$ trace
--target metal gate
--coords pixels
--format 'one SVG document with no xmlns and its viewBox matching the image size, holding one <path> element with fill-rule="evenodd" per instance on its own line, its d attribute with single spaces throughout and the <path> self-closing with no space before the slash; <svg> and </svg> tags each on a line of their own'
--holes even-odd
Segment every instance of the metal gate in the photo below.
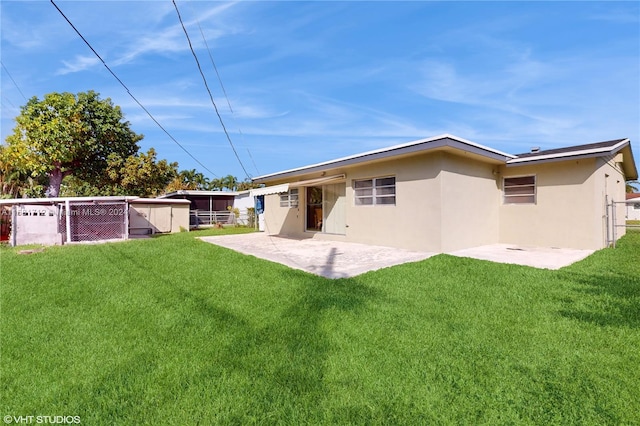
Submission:
<svg viewBox="0 0 640 426">
<path fill-rule="evenodd" d="M 72 203 L 59 204 L 58 227 L 64 242 L 86 242 L 116 239 L 120 240 L 127 239 L 128 217 L 128 207 L 126 202 L 94 202 Z"/>
<path fill-rule="evenodd" d="M 627 230 L 633 229 L 634 230 L 640 230 L 640 225 L 627 224 L 626 220 L 622 219 L 622 223 L 619 223 L 619 216 L 626 218 L 627 201 L 619 201 L 617 202 L 612 200 L 606 203 L 606 210 L 605 214 L 606 230 L 607 246 L 616 247 L 616 242 L 621 228 Z M 625 214 L 617 214 L 617 210 L 621 208 L 625 210 Z"/>
</svg>

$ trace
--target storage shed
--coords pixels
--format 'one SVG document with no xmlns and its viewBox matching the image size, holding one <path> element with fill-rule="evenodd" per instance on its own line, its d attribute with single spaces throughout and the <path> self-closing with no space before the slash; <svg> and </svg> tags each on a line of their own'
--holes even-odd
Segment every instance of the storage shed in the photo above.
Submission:
<svg viewBox="0 0 640 426">
<path fill-rule="evenodd" d="M 60 244 L 128 239 L 130 235 L 143 235 L 161 232 L 178 232 L 183 229 L 188 231 L 189 215 L 189 202 L 182 200 L 162 200 L 114 196 L 116 197 L 67 197 L 0 200 L 0 207 L 2 212 L 3 236 L 12 246 L 30 244 L 56 245 Z"/>
</svg>

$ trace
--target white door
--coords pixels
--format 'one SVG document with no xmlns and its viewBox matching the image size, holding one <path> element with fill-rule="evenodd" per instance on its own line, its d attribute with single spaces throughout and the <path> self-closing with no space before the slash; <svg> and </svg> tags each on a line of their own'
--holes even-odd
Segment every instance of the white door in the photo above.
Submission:
<svg viewBox="0 0 640 426">
<path fill-rule="evenodd" d="M 328 233 L 345 235 L 346 231 L 346 184 L 344 182 L 340 183 L 323 185 L 323 232 Z"/>
</svg>

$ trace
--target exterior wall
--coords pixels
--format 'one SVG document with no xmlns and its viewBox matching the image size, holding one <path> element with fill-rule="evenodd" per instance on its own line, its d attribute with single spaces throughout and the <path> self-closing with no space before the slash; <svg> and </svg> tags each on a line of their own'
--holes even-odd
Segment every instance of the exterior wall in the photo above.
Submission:
<svg viewBox="0 0 640 426">
<path fill-rule="evenodd" d="M 599 189 L 601 186 L 595 171 L 597 167 L 596 158 L 512 167 L 500 167 L 502 177 L 510 177 L 536 175 L 536 204 L 506 204 L 500 199 L 500 243 L 527 246 L 560 247 L 582 249 L 598 249 L 604 247 L 604 196 Z"/>
<path fill-rule="evenodd" d="M 611 225 L 607 226 L 606 200 L 623 201 L 625 185 L 622 170 L 615 158 L 594 158 L 514 166 L 494 165 L 445 151 L 414 155 L 339 169 L 325 171 L 327 175 L 342 173 L 346 175 L 345 235 L 304 232 L 304 188 L 300 188 L 299 206 L 294 208 L 279 207 L 279 194 L 265 196 L 265 212 L 267 232 L 284 236 L 339 240 L 425 251 L 446 252 L 488 244 L 503 243 L 524 246 L 558 247 L 581 249 L 599 249 L 607 246 L 607 239 L 613 236 Z M 354 180 L 383 177 L 396 176 L 396 205 L 363 206 L 354 204 Z M 536 175 L 536 204 L 503 204 L 503 178 Z M 626 211 L 624 204 L 619 204 L 615 211 L 617 225 L 624 225 Z M 617 239 L 624 234 L 626 228 L 619 226 L 615 228 Z M 315 179 L 319 175 L 300 176 L 298 180 Z M 269 184 L 273 185 L 287 182 L 283 180 Z"/>
<path fill-rule="evenodd" d="M 250 192 L 246 190 L 246 192 L 238 194 L 234 197 L 233 204 L 233 208 L 237 208 L 239 210 L 240 214 L 238 219 L 238 223 L 242 225 L 248 225 L 248 208 L 254 208 L 254 199 L 250 196 Z"/>
<path fill-rule="evenodd" d="M 412 250 L 441 251 L 441 224 L 442 216 L 441 169 L 444 153 L 433 153 L 418 155 L 351 168 L 347 175 L 346 198 L 346 220 L 348 241 L 402 248 Z M 396 176 L 396 205 L 386 205 L 368 206 L 354 205 L 353 180 L 381 177 Z"/>
<path fill-rule="evenodd" d="M 63 236 L 58 231 L 58 222 L 57 207 L 49 205 L 18 205 L 13 207 L 17 210 L 13 232 L 15 233 L 15 245 L 37 244 L 48 245 L 61 245 Z"/>
<path fill-rule="evenodd" d="M 344 173 L 346 177 L 344 210 L 345 220 L 345 235 L 305 232 L 304 188 L 300 188 L 299 207 L 285 208 L 279 205 L 279 194 L 265 195 L 265 220 L 267 233 L 299 238 L 310 237 L 321 239 L 339 240 L 414 250 L 441 252 L 498 242 L 499 192 L 493 171 L 498 167 L 444 152 L 433 152 L 351 167 L 345 170 L 327 170 L 327 175 Z M 353 184 L 355 180 L 390 176 L 396 177 L 396 205 L 355 205 Z M 301 176 L 300 180 L 317 178 L 318 176 Z M 270 185 L 284 183 L 278 180 Z"/>
<path fill-rule="evenodd" d="M 143 203 L 137 202 L 135 203 L 130 203 L 129 212 L 129 228 L 132 235 L 150 233 L 173 233 L 180 232 L 181 228 L 185 230 L 189 230 L 189 211 L 190 207 L 188 203 Z"/>
<path fill-rule="evenodd" d="M 304 224 L 303 203 L 301 198 L 298 207 L 280 207 L 280 194 L 270 194 L 265 196 L 264 209 L 264 218 L 265 232 L 272 235 L 280 235 L 288 237 L 294 237 L 299 238 L 310 236 L 304 234 L 303 230 Z"/>
<path fill-rule="evenodd" d="M 441 251 L 446 252 L 484 245 L 497 243 L 499 238 L 500 177 L 498 173 L 498 166 L 471 160 L 463 157 L 448 154 L 443 157 L 443 169 L 441 182 L 442 194 L 442 222 L 441 226 L 442 240 Z"/>
<path fill-rule="evenodd" d="M 187 204 L 172 204 L 172 215 L 171 228 L 170 232 L 175 233 L 189 230 L 189 224 L 190 219 L 189 214 L 190 206 Z"/>
</svg>

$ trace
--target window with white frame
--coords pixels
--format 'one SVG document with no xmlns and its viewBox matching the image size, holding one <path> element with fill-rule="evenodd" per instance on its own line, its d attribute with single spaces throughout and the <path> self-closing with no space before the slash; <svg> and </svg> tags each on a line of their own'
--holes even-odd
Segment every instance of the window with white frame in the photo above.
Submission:
<svg viewBox="0 0 640 426">
<path fill-rule="evenodd" d="M 298 188 L 294 188 L 285 193 L 280 194 L 280 207 L 285 207 L 290 208 L 298 206 L 298 196 L 299 198 Z"/>
<path fill-rule="evenodd" d="M 520 177 L 505 177 L 503 182 L 504 204 L 536 204 L 536 176 L 522 176 Z"/>
<path fill-rule="evenodd" d="M 640 210 L 640 203 L 634 203 L 634 209 L 636 210 Z"/>
<path fill-rule="evenodd" d="M 353 185 L 355 193 L 355 205 L 396 205 L 396 196 L 395 177 L 383 177 L 381 178 L 376 178 L 360 180 L 354 180 Z"/>
</svg>

